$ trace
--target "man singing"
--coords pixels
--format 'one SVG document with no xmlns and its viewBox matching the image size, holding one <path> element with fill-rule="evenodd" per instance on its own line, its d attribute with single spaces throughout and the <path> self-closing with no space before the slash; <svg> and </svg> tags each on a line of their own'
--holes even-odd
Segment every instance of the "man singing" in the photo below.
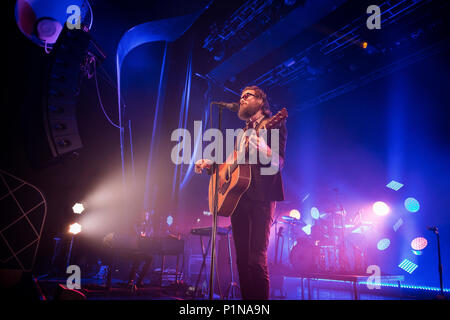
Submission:
<svg viewBox="0 0 450 320">
<path fill-rule="evenodd" d="M 266 136 L 250 135 L 248 141 L 248 152 L 244 142 L 238 143 L 237 152 L 247 153 L 250 160 L 257 152 L 261 161 L 251 165 L 251 179 L 250 186 L 241 198 L 231 218 L 232 229 L 236 252 L 236 260 L 240 282 L 241 295 L 244 300 L 269 300 L 269 279 L 267 263 L 267 252 L 271 225 L 273 221 L 276 202 L 284 200 L 284 195 L 282 179 L 280 171 L 284 166 L 284 162 L 287 134 L 286 125 L 284 119 L 276 129 L 279 129 L 279 135 L 278 148 L 271 149 L 272 141 L 270 129 Z M 238 117 L 247 122 L 244 131 L 253 128 L 256 132 L 269 121 L 271 114 L 266 94 L 258 86 L 248 86 L 242 91 L 240 99 L 240 107 Z M 196 162 L 196 172 L 200 173 L 203 168 L 211 172 L 212 164 L 210 160 L 202 159 Z M 274 163 L 267 164 L 267 160 L 276 162 L 277 171 L 268 174 L 261 170 L 270 166 Z M 261 157 L 267 157 L 263 162 Z"/>
</svg>

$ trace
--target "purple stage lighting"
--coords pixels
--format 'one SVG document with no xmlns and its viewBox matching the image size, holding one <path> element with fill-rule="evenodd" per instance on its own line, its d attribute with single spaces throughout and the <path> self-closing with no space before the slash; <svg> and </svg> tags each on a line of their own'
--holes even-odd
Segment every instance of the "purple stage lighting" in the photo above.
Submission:
<svg viewBox="0 0 450 320">
<path fill-rule="evenodd" d="M 372 207 L 374 213 L 379 216 L 386 216 L 390 211 L 390 210 L 389 206 L 385 203 L 381 201 L 378 201 L 374 203 Z"/>
</svg>

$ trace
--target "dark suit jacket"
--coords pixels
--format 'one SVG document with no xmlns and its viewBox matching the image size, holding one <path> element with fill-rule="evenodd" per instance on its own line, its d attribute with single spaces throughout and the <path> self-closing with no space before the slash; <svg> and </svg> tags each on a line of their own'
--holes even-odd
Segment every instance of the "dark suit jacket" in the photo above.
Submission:
<svg viewBox="0 0 450 320">
<path fill-rule="evenodd" d="M 261 167 L 270 167 L 270 163 L 266 165 L 257 164 L 251 165 L 251 183 L 248 190 L 246 192 L 246 196 L 250 199 L 260 201 L 284 201 L 284 194 L 281 170 L 284 165 L 287 135 L 286 121 L 284 119 L 277 128 L 273 129 L 279 129 L 279 147 L 280 167 L 277 173 L 273 175 L 261 175 Z M 271 147 L 271 139 L 270 130 L 267 130 L 267 139 L 266 143 Z M 269 120 L 270 118 L 266 116 L 259 124 L 256 130 Z"/>
</svg>

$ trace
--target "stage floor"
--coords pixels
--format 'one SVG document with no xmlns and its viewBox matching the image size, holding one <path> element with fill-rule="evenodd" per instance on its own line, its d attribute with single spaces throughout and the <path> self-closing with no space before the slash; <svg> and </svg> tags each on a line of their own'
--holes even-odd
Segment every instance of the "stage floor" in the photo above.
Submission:
<svg viewBox="0 0 450 320">
<path fill-rule="evenodd" d="M 81 288 L 79 291 L 84 294 L 87 300 L 208 300 L 208 295 L 199 293 L 194 298 L 192 294 L 193 285 L 180 283 L 178 284 L 173 283 L 161 286 L 152 284 L 148 281 L 144 282 L 144 286 L 134 291 L 126 285 L 125 281 L 118 279 L 112 279 L 111 284 L 111 289 L 106 288 L 105 281 L 100 279 L 84 278 L 81 281 Z M 299 278 L 284 278 L 283 286 L 279 289 L 271 287 L 271 300 L 354 300 L 353 284 L 345 282 L 339 283 L 325 280 L 319 281 L 311 281 L 310 298 L 307 286 L 303 287 L 304 292 L 302 296 L 301 287 L 299 284 Z M 437 293 L 425 291 L 415 291 L 390 287 L 383 287 L 379 289 L 368 290 L 366 285 L 359 283 L 358 288 L 359 292 L 358 296 L 359 300 L 423 300 L 434 299 Z M 45 279 L 37 280 L 44 296 L 49 300 L 55 299 L 57 294 L 58 286 L 66 286 L 65 279 L 61 278 Z M 214 300 L 223 300 L 219 294 L 214 294 Z M 240 300 L 238 296 L 230 300 Z"/>
</svg>

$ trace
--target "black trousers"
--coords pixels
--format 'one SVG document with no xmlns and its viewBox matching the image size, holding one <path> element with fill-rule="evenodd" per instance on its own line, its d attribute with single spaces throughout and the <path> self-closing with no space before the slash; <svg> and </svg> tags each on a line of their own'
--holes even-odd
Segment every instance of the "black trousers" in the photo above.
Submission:
<svg viewBox="0 0 450 320">
<path fill-rule="evenodd" d="M 129 274 L 129 278 L 128 282 L 130 283 L 135 280 L 136 272 L 140 273 L 139 274 L 139 276 L 136 282 L 138 286 L 143 284 L 143 281 L 148 271 L 152 264 L 153 260 L 153 256 L 145 253 L 139 252 L 138 252 L 133 255 L 133 263 Z M 143 262 L 145 263 L 144 264 L 141 270 L 139 272 L 139 268 L 142 263 Z"/>
<path fill-rule="evenodd" d="M 267 261 L 267 252 L 271 225 L 273 221 L 273 216 L 275 208 L 276 202 L 251 200 L 244 194 L 231 218 L 232 227 L 236 253 L 236 262 L 239 275 L 239 280 L 242 299 L 247 300 L 265 300 L 269 299 L 270 288 Z"/>
</svg>

